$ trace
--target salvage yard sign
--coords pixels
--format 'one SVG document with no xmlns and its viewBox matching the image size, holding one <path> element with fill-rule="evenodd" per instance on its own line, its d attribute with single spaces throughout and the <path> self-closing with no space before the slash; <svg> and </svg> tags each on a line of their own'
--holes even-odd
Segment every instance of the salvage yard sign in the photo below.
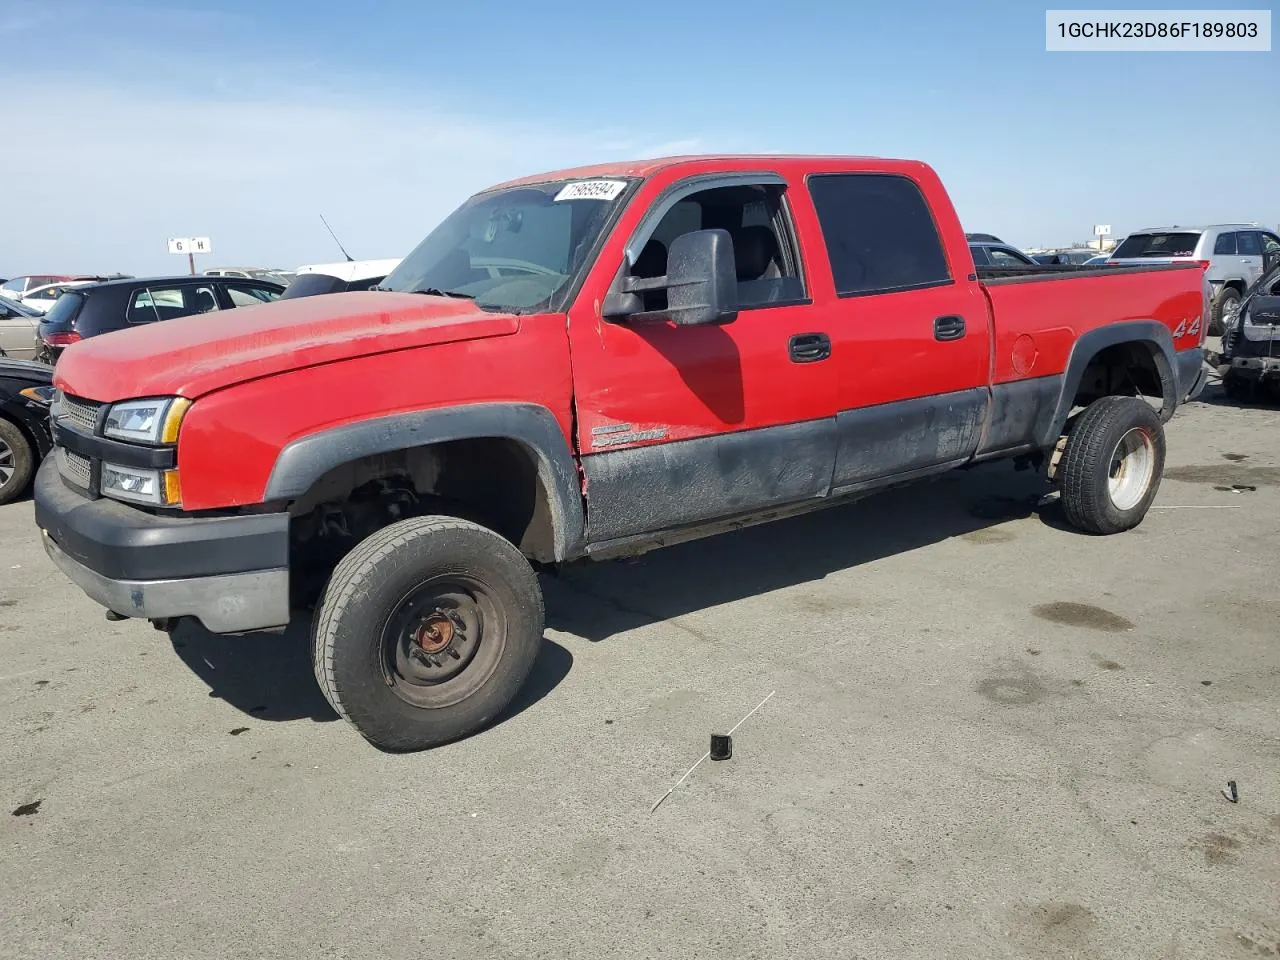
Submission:
<svg viewBox="0 0 1280 960">
<path fill-rule="evenodd" d="M 208 254 L 212 252 L 210 237 L 190 237 L 188 238 L 169 238 L 167 242 L 168 250 L 171 254 L 184 254 L 188 255 L 190 274 L 195 275 L 194 254 Z"/>
</svg>

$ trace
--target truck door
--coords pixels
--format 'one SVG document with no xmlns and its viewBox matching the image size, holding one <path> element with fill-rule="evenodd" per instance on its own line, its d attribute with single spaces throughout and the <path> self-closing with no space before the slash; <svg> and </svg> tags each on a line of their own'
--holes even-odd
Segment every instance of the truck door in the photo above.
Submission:
<svg viewBox="0 0 1280 960">
<path fill-rule="evenodd" d="M 937 224 L 956 220 L 940 185 L 932 181 L 933 213 L 918 182 L 905 175 L 880 173 L 835 173 L 808 177 L 808 186 L 830 266 L 830 289 L 814 294 L 837 357 L 837 427 L 839 443 L 833 481 L 834 494 L 893 476 L 929 471 L 970 457 L 977 449 L 988 408 L 991 340 L 989 304 L 971 269 L 969 258 L 949 264 Z M 967 250 L 959 231 L 950 249 Z"/>
<path fill-rule="evenodd" d="M 1259 233 L 1254 231 L 1240 231 L 1237 235 L 1237 249 L 1244 278 L 1246 283 L 1246 287 L 1260 278 L 1263 272 L 1263 253 L 1261 237 Z"/>
<path fill-rule="evenodd" d="M 578 441 L 585 476 L 590 541 L 594 543 L 675 528 L 827 496 L 835 453 L 835 370 L 828 331 L 816 326 L 787 198 L 788 184 L 780 175 L 769 173 L 687 177 L 659 192 L 611 265 L 598 266 L 617 270 L 611 291 L 627 276 L 654 278 L 666 275 L 667 250 L 678 235 L 701 229 L 725 229 L 732 237 L 738 281 L 739 313 L 728 325 L 681 327 L 657 318 L 607 322 L 601 315 L 601 298 L 579 296 L 569 315 Z M 661 317 L 666 292 L 644 293 L 644 309 Z"/>
</svg>

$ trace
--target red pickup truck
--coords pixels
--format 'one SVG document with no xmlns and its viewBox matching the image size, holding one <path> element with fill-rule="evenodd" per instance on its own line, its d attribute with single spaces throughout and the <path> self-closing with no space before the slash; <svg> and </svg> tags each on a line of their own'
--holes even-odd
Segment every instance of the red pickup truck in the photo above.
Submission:
<svg viewBox="0 0 1280 960">
<path fill-rule="evenodd" d="M 1201 386 L 1207 290 L 1199 264 L 977 271 L 960 222 L 936 174 L 921 162 L 841 157 L 690 157 L 598 166 L 530 177 L 478 193 L 447 218 L 375 290 L 289 301 L 155 324 L 77 344 L 58 363 L 53 424 L 57 446 L 36 479 L 36 516 L 49 556 L 109 613 L 167 624 L 190 615 L 217 633 L 283 628 L 294 610 L 312 608 L 315 675 L 333 707 L 371 741 L 387 749 L 422 749 L 481 729 L 506 706 L 527 676 L 542 638 L 543 607 L 535 566 L 622 555 L 830 504 L 978 461 L 1014 457 L 1046 462 L 1071 523 L 1092 534 L 1120 531 L 1140 523 L 1158 488 L 1164 460 L 1163 422 Z"/>
</svg>

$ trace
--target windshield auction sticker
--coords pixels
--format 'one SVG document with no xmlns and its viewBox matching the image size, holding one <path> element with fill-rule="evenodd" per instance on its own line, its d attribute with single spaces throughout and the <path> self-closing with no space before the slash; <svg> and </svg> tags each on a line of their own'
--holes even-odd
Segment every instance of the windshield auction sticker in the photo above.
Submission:
<svg viewBox="0 0 1280 960">
<path fill-rule="evenodd" d="M 1136 52 L 1171 51 L 1271 52 L 1271 10 L 1046 10 L 1046 51 Z"/>
<path fill-rule="evenodd" d="M 554 201 L 577 200 L 588 199 L 610 201 L 616 198 L 626 187 L 626 181 L 606 180 L 586 180 L 569 183 L 554 196 Z"/>
</svg>

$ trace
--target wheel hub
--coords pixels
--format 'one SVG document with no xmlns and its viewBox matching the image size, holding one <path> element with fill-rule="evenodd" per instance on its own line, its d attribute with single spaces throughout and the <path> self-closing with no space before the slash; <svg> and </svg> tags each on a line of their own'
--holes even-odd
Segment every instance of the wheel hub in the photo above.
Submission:
<svg viewBox="0 0 1280 960">
<path fill-rule="evenodd" d="M 455 635 L 455 625 L 441 610 L 425 618 L 414 634 L 414 643 L 425 653 L 429 655 L 440 653 L 448 649 Z"/>
<path fill-rule="evenodd" d="M 386 636 L 390 657 L 386 677 L 388 684 L 394 688 L 400 683 L 418 687 L 427 687 L 451 680 L 465 670 L 475 656 L 481 641 L 483 619 L 473 598 L 462 592 L 441 592 L 431 596 L 421 596 L 404 606 L 388 627 Z"/>
</svg>

